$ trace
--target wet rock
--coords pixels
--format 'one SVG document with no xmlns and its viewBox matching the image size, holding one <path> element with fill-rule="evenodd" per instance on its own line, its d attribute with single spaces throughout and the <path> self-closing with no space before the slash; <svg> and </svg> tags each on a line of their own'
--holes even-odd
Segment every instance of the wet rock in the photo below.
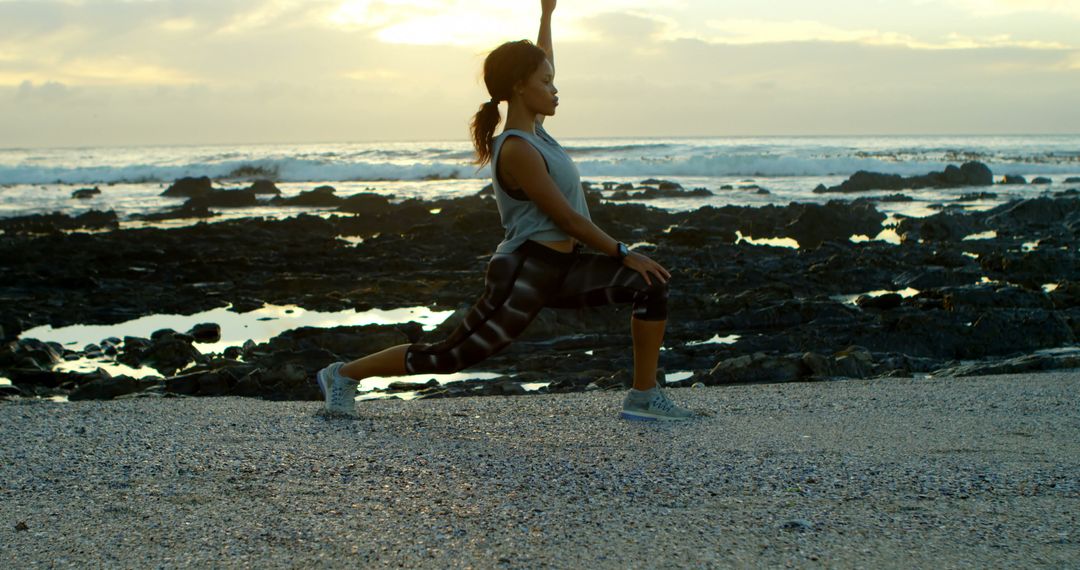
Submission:
<svg viewBox="0 0 1080 570">
<path fill-rule="evenodd" d="M 99 187 L 94 187 L 92 188 L 83 188 L 77 190 L 72 193 L 72 199 L 89 199 L 101 194 L 101 191 Z"/>
<path fill-rule="evenodd" d="M 145 365 L 153 368 L 165 376 L 172 376 L 178 371 L 195 362 L 204 360 L 202 354 L 192 346 L 193 338 L 173 331 L 157 331 L 149 345 L 145 344 L 142 339 L 126 338 L 124 351 L 118 359 L 123 363 L 135 367 Z"/>
<path fill-rule="evenodd" d="M 863 378 L 874 376 L 878 371 L 873 356 L 865 347 L 851 346 L 830 356 L 826 356 L 813 352 L 804 353 L 801 357 L 801 362 L 808 374 L 816 378 L 830 378 L 834 377 Z"/>
<path fill-rule="evenodd" d="M 326 362 L 317 361 L 318 367 L 314 371 L 336 360 L 352 360 L 397 345 L 418 342 L 423 331 L 417 322 L 403 325 L 371 325 L 327 328 L 305 327 L 289 330 L 254 348 L 255 351 L 268 354 L 286 351 L 293 352 L 313 350 L 327 351 L 331 355 Z"/>
<path fill-rule="evenodd" d="M 68 396 L 69 401 L 90 400 L 109 400 L 129 394 L 140 392 L 159 383 L 152 380 L 137 379 L 127 376 L 111 376 L 103 370 L 98 370 L 99 377 L 79 385 Z"/>
<path fill-rule="evenodd" d="M 194 198 L 185 201 L 185 203 L 178 207 L 148 214 L 132 214 L 130 217 L 135 220 L 154 221 L 162 221 L 176 219 L 203 218 L 209 218 L 217 215 L 209 210 L 209 204 L 205 201 Z"/>
<path fill-rule="evenodd" d="M 950 165 L 942 172 L 932 172 L 922 176 L 903 177 L 899 175 L 859 171 L 838 186 L 826 187 L 819 185 L 814 191 L 815 193 L 834 192 L 848 193 L 875 190 L 896 190 L 908 188 L 916 189 L 925 188 L 940 188 L 987 185 L 992 184 L 992 174 L 989 168 L 983 163 L 975 161 L 966 163 L 958 167 Z"/>
<path fill-rule="evenodd" d="M 161 196 L 192 198 L 197 197 L 205 196 L 211 193 L 212 189 L 212 183 L 209 177 L 204 176 L 200 177 L 184 177 L 177 180 L 164 191 Z"/>
<path fill-rule="evenodd" d="M 188 210 L 196 211 L 210 207 L 240 208 L 258 205 L 259 202 L 254 192 L 250 190 L 213 190 L 203 195 L 191 198 L 185 205 Z"/>
<path fill-rule="evenodd" d="M 1042 185 L 1051 184 L 1052 180 L 1050 178 L 1041 176 L 1033 179 L 1029 184 L 1036 185 Z"/>
<path fill-rule="evenodd" d="M 948 367 L 934 370 L 931 375 L 941 377 L 952 377 L 975 376 L 999 374 L 1011 374 L 1073 368 L 1080 368 L 1080 349 L 1072 347 L 1051 349 L 1003 360 L 979 362 Z"/>
<path fill-rule="evenodd" d="M 265 179 L 255 180 L 247 189 L 251 193 L 259 195 L 280 195 L 281 192 L 273 181 Z"/>
<path fill-rule="evenodd" d="M 5 400 L 22 396 L 24 395 L 22 390 L 17 386 L 13 384 L 4 384 L 0 386 L 0 400 Z"/>
<path fill-rule="evenodd" d="M 968 186 L 987 186 L 993 184 L 993 177 L 991 169 L 984 164 L 978 161 L 970 161 L 961 165 L 960 169 Z"/>
<path fill-rule="evenodd" d="M 194 339 L 194 342 L 203 343 L 215 343 L 220 341 L 221 337 L 221 326 L 215 323 L 201 323 L 196 325 L 190 330 L 186 334 Z"/>
<path fill-rule="evenodd" d="M 771 355 L 763 353 L 754 353 L 721 360 L 712 368 L 704 379 L 705 383 L 711 385 L 718 384 L 739 383 L 788 382 L 797 380 L 808 375 L 810 371 L 803 362 L 801 355 Z"/>
<path fill-rule="evenodd" d="M 963 213 L 951 212 L 942 212 L 923 218 L 904 217 L 895 230 L 902 240 L 951 241 L 960 241 L 965 237 L 983 231 L 985 226 L 977 219 Z"/>
<path fill-rule="evenodd" d="M 1064 180 L 1065 183 L 1080 183 L 1080 177 L 1069 177 Z"/>
<path fill-rule="evenodd" d="M 1080 307 L 1080 283 L 1069 281 L 1061 281 L 1056 284 L 1056 288 L 1049 293 L 1049 297 L 1055 307 L 1061 309 Z"/>
<path fill-rule="evenodd" d="M 831 201 L 824 205 L 806 204 L 797 218 L 788 225 L 784 233 L 795 240 L 804 248 L 816 248 L 827 240 L 846 240 L 856 234 L 874 236 L 880 232 L 885 215 L 876 210 L 872 204 L 864 202 L 851 204 Z"/>
<path fill-rule="evenodd" d="M 914 198 L 903 194 L 891 194 L 885 196 L 866 198 L 869 200 L 878 202 L 893 203 L 910 202 L 914 201 Z"/>
<path fill-rule="evenodd" d="M 370 193 L 359 193 L 347 197 L 341 204 L 338 209 L 343 212 L 373 214 L 387 212 L 390 206 L 390 201 L 386 196 Z"/>
<path fill-rule="evenodd" d="M 973 284 L 967 285 L 941 288 L 938 292 L 942 297 L 944 309 L 952 311 L 975 309 L 1010 308 L 1026 308 L 1049 309 L 1054 306 L 1051 300 L 1044 292 L 1037 290 L 1032 290 L 1007 284 Z"/>
<path fill-rule="evenodd" d="M 283 198 L 280 196 L 275 196 L 270 202 L 276 205 L 293 206 L 320 207 L 333 207 L 342 205 L 343 199 L 335 195 L 335 189 L 331 186 L 326 185 L 317 187 L 310 191 L 302 192 L 297 196 L 289 198 Z"/>
<path fill-rule="evenodd" d="M 984 212 L 985 226 L 1006 235 L 1044 237 L 1048 235 L 1061 235 L 1066 231 L 1073 236 L 1080 227 L 1080 201 L 1042 197 L 1037 198 L 1013 201 Z"/>
<path fill-rule="evenodd" d="M 900 307 L 903 301 L 903 297 L 899 294 L 895 293 L 887 293 L 885 294 L 873 296 L 869 295 L 860 295 L 856 300 L 856 305 L 863 309 L 890 310 Z"/>
<path fill-rule="evenodd" d="M 1004 185 L 1024 185 L 1028 183 L 1025 177 L 1018 175 L 1005 175 L 1000 183 Z"/>
<path fill-rule="evenodd" d="M 15 234 L 54 234 L 67 230 L 90 229 L 97 230 L 118 228 L 119 224 L 118 218 L 115 212 L 111 210 L 104 212 L 96 210 L 92 210 L 76 216 L 72 216 L 55 212 L 51 214 L 39 214 L 6 218 L 0 218 L 0 228 L 4 233 Z"/>
<path fill-rule="evenodd" d="M 604 198 L 614 201 L 637 200 L 648 200 L 664 198 L 686 198 L 708 196 L 715 195 L 706 188 L 698 188 L 688 191 L 685 190 L 679 185 L 671 183 L 658 188 L 650 187 L 644 187 L 635 192 L 631 192 L 628 190 L 619 190 Z"/>
<path fill-rule="evenodd" d="M 962 202 L 986 200 L 996 199 L 999 195 L 997 193 L 987 192 L 980 192 L 976 193 L 965 193 L 956 199 L 957 202 Z"/>
</svg>

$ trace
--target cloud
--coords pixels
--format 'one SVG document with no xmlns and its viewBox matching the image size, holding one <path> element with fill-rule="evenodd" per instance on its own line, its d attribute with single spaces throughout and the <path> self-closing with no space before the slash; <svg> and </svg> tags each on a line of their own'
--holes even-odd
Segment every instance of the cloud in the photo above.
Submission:
<svg viewBox="0 0 1080 570">
<path fill-rule="evenodd" d="M 69 94 L 69 90 L 68 86 L 60 82 L 50 81 L 38 85 L 29 80 L 20 82 L 15 92 L 15 98 L 19 101 L 44 101 L 53 102 L 65 99 Z"/>
<path fill-rule="evenodd" d="M 1046 14 L 1080 19 L 1080 3 L 1075 0 L 915 0 L 918 5 L 943 4 L 960 9 L 975 17 L 982 18 L 1008 16 L 1023 14 Z"/>
<path fill-rule="evenodd" d="M 745 19 L 728 19 L 724 20 L 710 20 L 705 23 L 713 33 L 704 35 L 696 34 L 694 38 L 711 43 L 737 45 L 797 42 L 832 42 L 887 46 L 898 46 L 923 50 L 973 49 L 1012 47 L 1053 50 L 1071 49 L 1072 46 L 1059 42 L 1014 39 L 1011 34 L 1001 34 L 985 37 L 976 37 L 955 33 L 951 33 L 936 41 L 919 39 L 907 34 L 871 29 L 846 29 L 816 21 L 802 20 L 784 21 Z"/>
</svg>

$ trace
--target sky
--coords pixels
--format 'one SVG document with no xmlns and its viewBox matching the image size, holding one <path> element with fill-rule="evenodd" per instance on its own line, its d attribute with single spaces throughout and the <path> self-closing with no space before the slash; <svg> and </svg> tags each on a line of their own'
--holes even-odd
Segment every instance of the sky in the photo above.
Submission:
<svg viewBox="0 0 1080 570">
<path fill-rule="evenodd" d="M 484 56 L 504 41 L 537 38 L 540 0 L 0 0 L 0 148 L 136 145 L 468 140 L 468 122 L 488 95 L 481 80 Z M 621 137 L 904 134 L 1077 134 L 1080 124 L 1080 0 L 560 0 L 552 22 L 559 112 L 544 124 L 561 137 Z"/>
</svg>

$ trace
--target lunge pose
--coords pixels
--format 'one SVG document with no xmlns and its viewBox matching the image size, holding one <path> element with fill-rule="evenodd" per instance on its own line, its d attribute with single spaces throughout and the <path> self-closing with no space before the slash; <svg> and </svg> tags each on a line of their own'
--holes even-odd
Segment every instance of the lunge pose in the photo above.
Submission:
<svg viewBox="0 0 1080 570">
<path fill-rule="evenodd" d="M 636 420 L 684 420 L 694 415 L 672 403 L 656 384 L 658 359 L 666 324 L 669 272 L 657 262 L 614 239 L 592 222 L 577 168 L 564 149 L 543 128 L 544 118 L 555 114 L 558 103 L 551 36 L 551 16 L 557 0 L 542 0 L 542 15 L 537 45 L 525 40 L 505 43 L 486 56 L 483 78 L 490 96 L 472 120 L 472 136 L 479 166 L 490 163 L 495 196 L 505 235 L 486 267 L 486 291 L 451 336 L 435 344 L 399 345 L 348 363 L 334 363 L 317 373 L 328 411 L 353 415 L 357 383 L 366 377 L 430 373 L 451 373 L 474 365 L 507 346 L 520 335 L 544 307 L 573 308 L 621 303 L 633 303 L 631 326 L 634 361 L 633 387 L 624 399 L 621 417 Z M 506 124 L 498 137 L 494 132 L 501 119 L 499 102 L 508 101 Z M 586 254 L 584 245 L 598 252 Z"/>
</svg>

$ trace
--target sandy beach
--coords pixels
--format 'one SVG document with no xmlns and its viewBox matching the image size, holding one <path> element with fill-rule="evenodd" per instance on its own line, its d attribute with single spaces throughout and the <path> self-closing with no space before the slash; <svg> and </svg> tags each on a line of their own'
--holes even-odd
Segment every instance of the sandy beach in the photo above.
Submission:
<svg viewBox="0 0 1080 570">
<path fill-rule="evenodd" d="M 326 419 L 315 402 L 275 402 L 243 398 L 142 398 L 64 403 L 25 399 L 0 405 L 0 418 L 7 440 L 0 453 L 2 567 L 309 567 L 313 566 L 695 568 L 748 567 L 1071 567 L 1080 563 L 1080 410 L 1076 403 L 1080 371 L 961 378 L 883 379 L 672 389 L 674 399 L 712 415 L 687 424 L 643 425 L 616 420 L 620 390 L 531 396 L 359 402 L 360 420 Z"/>
</svg>

